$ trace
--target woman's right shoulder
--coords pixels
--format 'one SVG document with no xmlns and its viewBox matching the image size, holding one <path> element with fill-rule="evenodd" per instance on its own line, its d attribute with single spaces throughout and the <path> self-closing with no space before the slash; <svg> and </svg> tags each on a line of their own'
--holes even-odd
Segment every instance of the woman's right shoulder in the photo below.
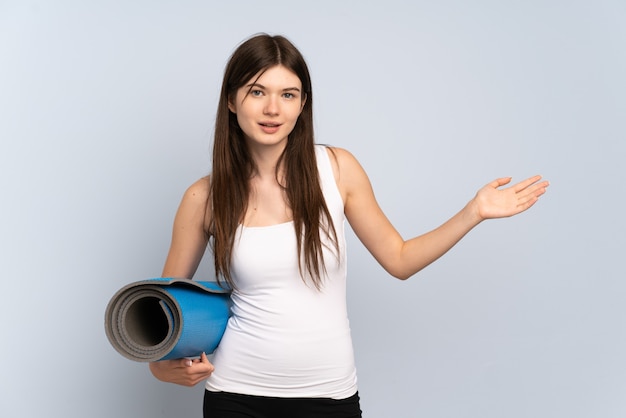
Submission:
<svg viewBox="0 0 626 418">
<path fill-rule="evenodd" d="M 210 207 L 209 203 L 210 191 L 210 177 L 206 176 L 196 181 L 187 188 L 184 194 L 177 213 L 177 221 L 184 223 L 190 222 L 194 224 L 203 225 L 204 231 L 208 230 L 207 227 L 210 223 Z"/>
<path fill-rule="evenodd" d="M 185 199 L 204 201 L 205 203 L 208 198 L 210 193 L 210 176 L 205 176 L 196 181 L 187 188 L 184 194 Z"/>
<path fill-rule="evenodd" d="M 201 211 L 206 213 L 208 208 L 207 204 L 210 199 L 210 177 L 206 176 L 196 181 L 187 188 L 183 195 L 181 203 L 181 207 L 190 208 L 196 208 Z"/>
</svg>

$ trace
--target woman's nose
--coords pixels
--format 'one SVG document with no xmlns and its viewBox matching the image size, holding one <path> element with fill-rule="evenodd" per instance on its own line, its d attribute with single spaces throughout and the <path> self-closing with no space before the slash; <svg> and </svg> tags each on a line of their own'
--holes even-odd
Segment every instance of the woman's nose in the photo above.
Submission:
<svg viewBox="0 0 626 418">
<path fill-rule="evenodd" d="M 277 115 L 279 112 L 279 107 L 278 100 L 275 96 L 271 95 L 267 97 L 266 105 L 265 103 L 264 113 L 270 115 Z"/>
</svg>

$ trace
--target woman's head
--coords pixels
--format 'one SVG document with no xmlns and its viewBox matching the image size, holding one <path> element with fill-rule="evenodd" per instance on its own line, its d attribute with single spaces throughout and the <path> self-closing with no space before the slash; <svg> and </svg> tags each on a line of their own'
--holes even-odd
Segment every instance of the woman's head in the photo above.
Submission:
<svg viewBox="0 0 626 418">
<path fill-rule="evenodd" d="M 290 137 L 296 138 L 298 142 L 309 142 L 305 144 L 290 144 L 290 146 L 313 146 L 312 93 L 310 75 L 305 61 L 302 55 L 292 43 L 284 37 L 262 34 L 253 37 L 245 41 L 234 51 L 225 69 L 216 122 L 216 130 L 215 147 L 220 148 L 225 146 L 238 148 L 243 146 L 243 134 L 238 124 L 236 115 L 229 109 L 229 105 L 235 98 L 238 90 L 252 82 L 270 68 L 277 66 L 281 66 L 292 72 L 299 78 L 302 85 L 302 98 L 304 106 Z M 221 139 L 229 143 L 218 144 Z M 242 149 L 237 153 L 245 151 Z"/>
<path fill-rule="evenodd" d="M 278 65 L 269 68 L 259 73 L 244 86 L 238 89 L 236 95 L 229 100 L 229 110 L 236 115 L 237 122 L 245 138 L 248 148 L 252 149 L 260 145 L 271 146 L 275 149 L 282 150 L 286 147 L 289 137 L 298 121 L 306 100 L 303 96 L 301 83 L 297 75 L 282 65 Z"/>
</svg>

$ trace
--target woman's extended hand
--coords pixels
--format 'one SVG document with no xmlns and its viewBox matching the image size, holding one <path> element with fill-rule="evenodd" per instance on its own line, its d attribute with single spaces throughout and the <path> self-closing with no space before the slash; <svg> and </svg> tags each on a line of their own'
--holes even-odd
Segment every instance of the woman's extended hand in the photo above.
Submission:
<svg viewBox="0 0 626 418">
<path fill-rule="evenodd" d="M 149 367 L 153 375 L 158 379 L 165 382 L 173 383 L 185 386 L 193 386 L 209 377 L 214 370 L 214 366 L 209 361 L 205 353 L 202 353 L 200 359 L 180 359 L 159 361 L 150 363 Z"/>
<path fill-rule="evenodd" d="M 542 177 L 537 175 L 504 189 L 500 189 L 501 186 L 507 185 L 511 181 L 511 177 L 496 179 L 479 190 L 474 199 L 474 204 L 476 212 L 480 220 L 507 217 L 515 215 L 526 210 L 535 204 L 539 197 L 545 193 L 546 189 L 549 185 L 549 181 L 540 181 Z"/>
</svg>

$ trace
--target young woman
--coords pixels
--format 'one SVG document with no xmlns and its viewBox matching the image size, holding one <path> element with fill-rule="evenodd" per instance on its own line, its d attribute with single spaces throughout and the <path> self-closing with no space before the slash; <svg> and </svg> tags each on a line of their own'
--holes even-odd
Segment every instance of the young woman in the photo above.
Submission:
<svg viewBox="0 0 626 418">
<path fill-rule="evenodd" d="M 474 227 L 487 218 L 509 217 L 530 208 L 546 190 L 548 183 L 535 176 L 505 189 L 511 178 L 500 178 L 483 187 L 462 210 L 437 229 L 405 241 L 377 205 L 368 177 L 355 158 L 347 150 L 314 145 L 312 110 L 313 98 L 308 68 L 300 52 L 285 37 L 262 35 L 247 40 L 234 52 L 226 68 L 218 107 L 214 142 L 212 174 L 194 183 L 185 193 L 175 219 L 171 246 L 162 276 L 192 278 L 209 242 L 213 248 L 216 276 L 232 287 L 232 318 L 211 363 L 203 352 L 199 360 L 172 360 L 150 363 L 151 372 L 160 380 L 190 386 L 206 379 L 204 417 L 361 417 L 354 360 L 346 307 L 346 276 L 344 220 L 348 221 L 360 240 L 387 272 L 400 279 L 407 279 L 443 255 Z"/>
</svg>

